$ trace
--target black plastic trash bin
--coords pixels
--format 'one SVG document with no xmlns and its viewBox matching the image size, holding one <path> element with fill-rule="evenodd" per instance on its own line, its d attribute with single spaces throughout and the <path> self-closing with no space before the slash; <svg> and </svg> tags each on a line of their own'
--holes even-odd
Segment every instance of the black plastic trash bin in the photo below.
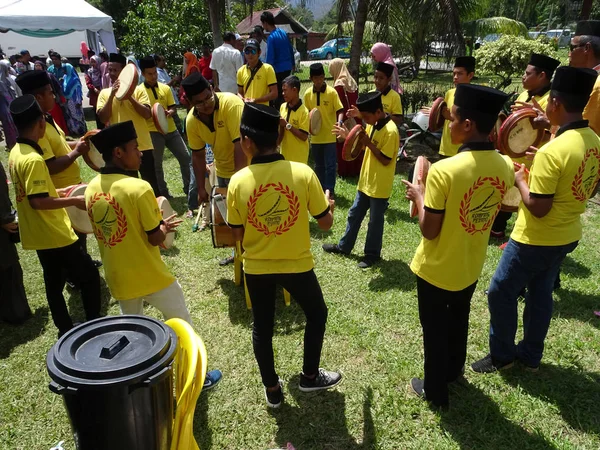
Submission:
<svg viewBox="0 0 600 450">
<path fill-rule="evenodd" d="M 49 386 L 52 391 L 62 396 L 70 419 L 77 450 L 168 450 L 171 442 L 173 417 L 173 363 L 177 342 L 176 334 L 162 322 L 143 316 L 113 316 L 90 321 L 68 332 L 52 347 L 47 356 L 47 369 L 52 381 Z"/>
</svg>

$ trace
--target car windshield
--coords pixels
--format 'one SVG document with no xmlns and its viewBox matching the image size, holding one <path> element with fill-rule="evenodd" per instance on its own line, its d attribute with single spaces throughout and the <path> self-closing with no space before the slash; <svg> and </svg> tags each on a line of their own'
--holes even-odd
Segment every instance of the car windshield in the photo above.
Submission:
<svg viewBox="0 0 600 450">
<path fill-rule="evenodd" d="M 546 34 L 546 35 L 551 38 L 558 37 L 563 33 L 560 31 L 549 31 Z"/>
<path fill-rule="evenodd" d="M 332 40 L 328 41 L 324 44 L 323 45 L 322 47 L 333 47 L 335 43 L 335 40 Z"/>
</svg>

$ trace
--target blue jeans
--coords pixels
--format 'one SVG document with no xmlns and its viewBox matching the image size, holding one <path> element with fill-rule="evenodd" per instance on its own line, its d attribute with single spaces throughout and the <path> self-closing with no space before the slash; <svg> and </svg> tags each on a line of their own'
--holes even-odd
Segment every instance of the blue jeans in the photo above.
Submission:
<svg viewBox="0 0 600 450">
<path fill-rule="evenodd" d="M 330 143 L 328 144 L 311 144 L 311 150 L 315 164 L 315 172 L 321 184 L 324 191 L 328 189 L 334 195 L 336 180 L 337 166 L 336 143 Z"/>
<path fill-rule="evenodd" d="M 198 199 L 198 189 L 195 175 L 192 163 L 192 154 L 190 150 L 189 154 L 190 158 L 189 166 L 190 174 L 190 178 L 188 194 L 188 210 L 195 210 L 199 208 Z"/>
<path fill-rule="evenodd" d="M 510 239 L 507 244 L 491 282 L 488 295 L 488 302 L 490 314 L 490 334 L 489 338 L 490 352 L 493 358 L 501 362 L 510 362 L 517 358 L 529 367 L 537 367 L 541 360 L 544 347 L 544 341 L 550 324 L 553 308 L 553 299 L 552 294 L 554 283 L 562 262 L 577 246 L 578 242 L 557 246 L 538 246 L 523 244 Z M 527 287 L 523 317 L 524 336 L 522 341 L 515 345 L 518 318 L 517 303 L 520 292 Z"/>
<path fill-rule="evenodd" d="M 384 214 L 388 207 L 388 198 L 372 198 L 358 190 L 354 202 L 348 213 L 347 224 L 345 232 L 338 245 L 342 252 L 350 254 L 354 246 L 363 220 L 368 210 L 370 211 L 370 215 L 364 251 L 365 256 L 370 256 L 379 258 L 381 253 L 384 222 Z"/>
</svg>

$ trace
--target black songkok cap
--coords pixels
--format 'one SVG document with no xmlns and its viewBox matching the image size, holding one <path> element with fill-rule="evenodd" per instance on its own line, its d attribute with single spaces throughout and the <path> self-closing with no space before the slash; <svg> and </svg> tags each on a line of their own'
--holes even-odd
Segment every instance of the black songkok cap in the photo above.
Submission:
<svg viewBox="0 0 600 450">
<path fill-rule="evenodd" d="M 376 66 L 376 71 L 380 71 L 382 72 L 389 78 L 391 77 L 394 71 L 394 66 L 391 65 L 384 62 L 378 62 Z"/>
<path fill-rule="evenodd" d="M 381 92 L 377 91 L 371 92 L 359 95 L 356 105 L 360 112 L 364 112 L 375 113 L 379 109 L 383 110 L 383 107 L 381 99 Z"/>
<path fill-rule="evenodd" d="M 560 61 L 545 55 L 536 53 L 532 53 L 529 60 L 528 64 L 536 67 L 549 73 L 549 78 L 551 78 L 553 73 L 560 64 Z"/>
<path fill-rule="evenodd" d="M 279 130 L 280 114 L 276 109 L 265 105 L 253 103 L 245 103 L 241 119 L 241 126 L 246 127 L 252 131 L 259 131 L 265 134 L 273 134 L 277 137 Z"/>
<path fill-rule="evenodd" d="M 181 82 L 181 86 L 182 86 L 188 99 L 210 88 L 209 82 L 198 72 L 194 72 L 188 76 Z"/>
<path fill-rule="evenodd" d="M 468 110 L 491 116 L 497 116 L 510 96 L 503 92 L 486 86 L 467 84 L 458 84 L 456 90 L 454 104 L 458 107 Z"/>
<path fill-rule="evenodd" d="M 109 58 L 109 62 L 113 62 L 122 64 L 124 67 L 127 63 L 127 61 L 124 55 L 115 53 L 110 53 Z"/>
<path fill-rule="evenodd" d="M 584 21 L 578 21 L 576 29 L 574 36 L 579 36 L 583 35 L 588 36 L 593 36 L 600 37 L 600 21 L 596 20 L 588 20 Z"/>
<path fill-rule="evenodd" d="M 128 121 L 109 126 L 105 128 L 96 134 L 90 137 L 92 143 L 102 154 L 105 161 L 110 159 L 112 152 L 115 147 L 121 146 L 132 140 L 137 139 L 137 134 L 134 127 L 133 122 L 130 120 Z"/>
<path fill-rule="evenodd" d="M 596 81 L 598 75 L 595 70 L 587 68 L 578 68 L 567 66 L 562 66 L 557 69 L 551 86 L 551 90 L 567 94 L 584 97 L 589 97 Z"/>
<path fill-rule="evenodd" d="M 474 57 L 470 56 L 460 56 L 455 59 L 455 62 L 454 67 L 461 67 L 466 69 L 468 73 L 474 72 L 475 68 L 476 61 Z"/>
<path fill-rule="evenodd" d="M 139 63 L 140 67 L 140 70 L 156 67 L 156 62 L 153 56 L 147 56 L 143 58 L 142 58 Z"/>
<path fill-rule="evenodd" d="M 324 66 L 320 63 L 314 63 L 310 65 L 310 77 L 314 76 L 318 76 L 325 75 Z"/>
<path fill-rule="evenodd" d="M 25 128 L 43 117 L 43 113 L 38 103 L 33 95 L 26 94 L 13 100 L 10 104 L 9 108 L 14 124 L 19 128 Z"/>
<path fill-rule="evenodd" d="M 48 75 L 45 71 L 39 70 L 32 71 L 27 71 L 19 75 L 16 79 L 16 83 L 20 88 L 23 93 L 30 93 L 34 90 L 50 84 L 50 79 Z"/>
</svg>

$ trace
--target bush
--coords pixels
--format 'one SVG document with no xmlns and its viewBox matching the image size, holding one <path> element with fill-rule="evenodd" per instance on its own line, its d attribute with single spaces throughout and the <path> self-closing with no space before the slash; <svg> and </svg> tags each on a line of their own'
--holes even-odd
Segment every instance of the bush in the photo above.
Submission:
<svg viewBox="0 0 600 450">
<path fill-rule="evenodd" d="M 501 77 L 501 81 L 494 87 L 499 88 L 504 88 L 510 85 L 513 77 L 519 76 L 524 72 L 532 52 L 544 54 L 557 59 L 561 59 L 550 43 L 546 43 L 539 40 L 532 40 L 516 36 L 509 36 L 505 35 L 497 41 L 489 43 L 476 50 L 474 55 L 477 60 L 477 71 L 480 76 L 483 73 L 493 74 Z"/>
<path fill-rule="evenodd" d="M 443 86 L 438 84 L 424 83 L 412 83 L 408 91 L 406 86 L 404 86 L 405 90 L 401 98 L 404 114 L 415 113 L 425 106 L 430 106 L 439 97 L 444 97 L 447 90 L 448 90 L 454 87 L 453 85 Z"/>
</svg>

